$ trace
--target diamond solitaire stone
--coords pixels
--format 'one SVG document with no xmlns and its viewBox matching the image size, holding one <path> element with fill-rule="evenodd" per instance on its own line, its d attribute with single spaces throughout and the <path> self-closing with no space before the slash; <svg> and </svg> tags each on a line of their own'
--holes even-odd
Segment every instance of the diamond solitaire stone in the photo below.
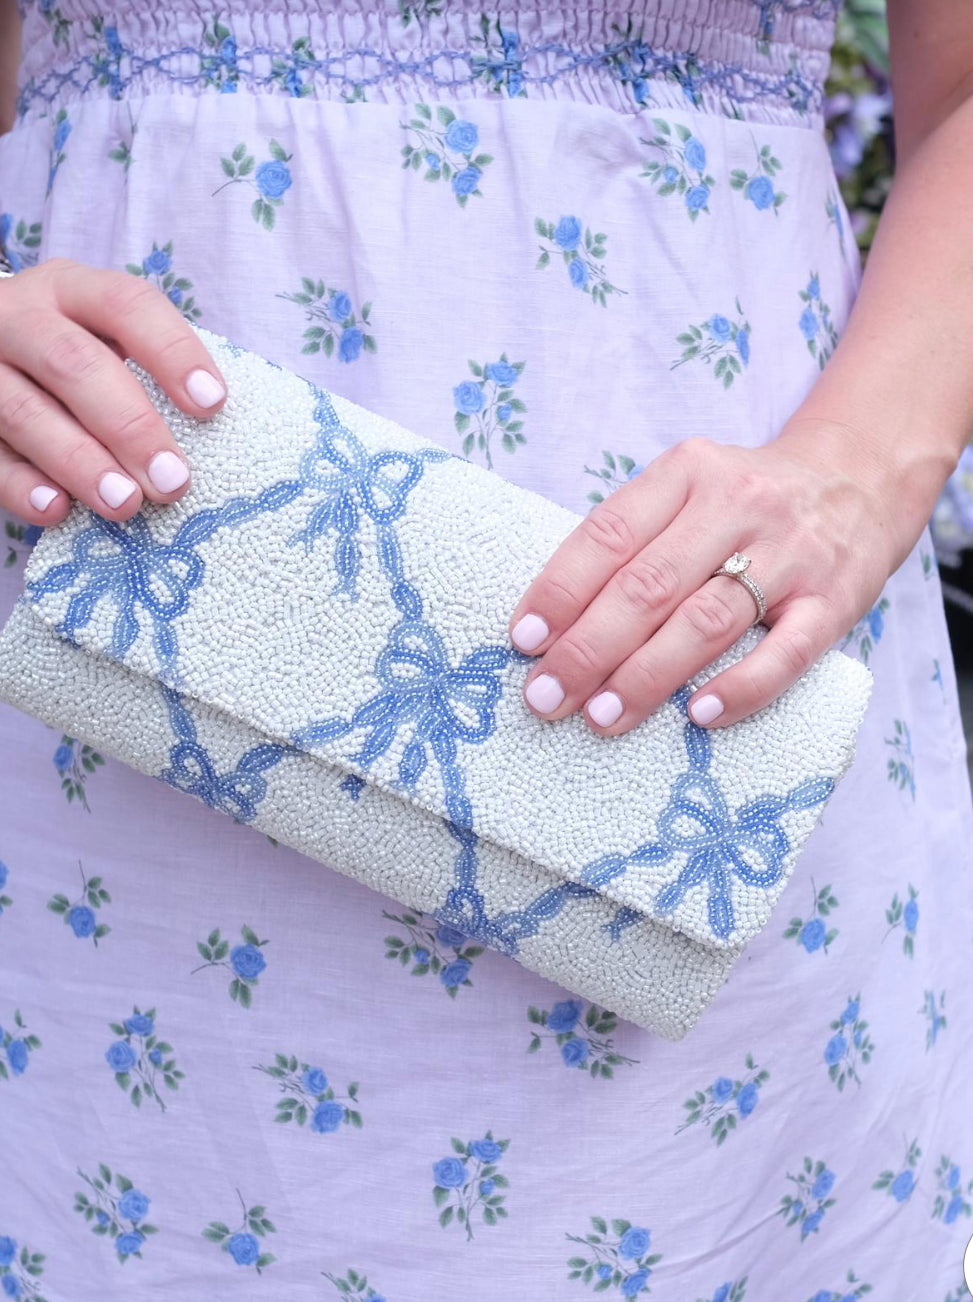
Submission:
<svg viewBox="0 0 973 1302">
<path fill-rule="evenodd" d="M 742 553 L 736 552 L 726 561 L 724 567 L 726 571 L 732 574 L 742 573 L 748 566 L 750 562 L 749 558 Z"/>
</svg>

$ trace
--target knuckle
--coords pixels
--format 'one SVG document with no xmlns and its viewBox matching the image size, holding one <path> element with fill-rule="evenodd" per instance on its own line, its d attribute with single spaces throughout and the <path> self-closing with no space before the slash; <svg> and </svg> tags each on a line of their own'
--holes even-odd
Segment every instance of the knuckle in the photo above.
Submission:
<svg viewBox="0 0 973 1302">
<path fill-rule="evenodd" d="M 568 678 L 589 678 L 593 675 L 603 677 L 605 667 L 596 645 L 583 633 L 574 632 L 570 635 L 562 639 L 558 647 L 558 657 L 563 657 L 566 665 Z"/>
<path fill-rule="evenodd" d="M 626 688 L 622 694 L 624 698 L 642 703 L 661 700 L 668 694 L 658 672 L 646 654 L 633 656 L 625 665 Z"/>
<path fill-rule="evenodd" d="M 155 299 L 159 292 L 153 284 L 127 272 L 111 272 L 106 280 L 103 292 L 103 302 L 110 315 L 125 319 L 144 309 L 149 301 Z"/>
<path fill-rule="evenodd" d="M 588 514 L 581 527 L 599 552 L 604 553 L 618 562 L 626 560 L 635 548 L 635 536 L 631 525 L 622 513 L 612 507 L 604 505 Z"/>
<path fill-rule="evenodd" d="M 685 618 L 693 632 L 706 642 L 715 642 L 729 637 L 735 631 L 739 618 L 730 603 L 722 596 L 714 591 L 702 589 L 685 604 Z"/>
<path fill-rule="evenodd" d="M 781 629 L 775 641 L 777 658 L 788 673 L 799 677 L 809 670 L 815 660 L 814 646 L 811 638 L 805 630 L 795 628 L 785 631 Z"/>
<path fill-rule="evenodd" d="M 153 407 L 140 402 L 121 408 L 111 421 L 106 434 L 107 441 L 111 444 L 125 447 L 145 442 L 152 436 L 158 436 L 160 420 Z"/>
<path fill-rule="evenodd" d="M 50 418 L 50 405 L 42 393 L 36 389 L 24 387 L 0 398 L 0 428 L 12 432 L 27 431 Z"/>
<path fill-rule="evenodd" d="M 93 337 L 80 330 L 58 332 L 49 340 L 44 351 L 45 366 L 50 374 L 59 379 L 76 380 L 97 369 L 100 364 L 99 350 Z"/>
<path fill-rule="evenodd" d="M 93 440 L 87 437 L 74 440 L 60 452 L 58 462 L 58 474 L 63 482 L 76 485 L 94 483 L 98 476 L 98 469 L 94 455 Z"/>
<path fill-rule="evenodd" d="M 678 594 L 680 581 L 675 565 L 667 558 L 659 556 L 643 558 L 626 566 L 618 571 L 616 578 L 618 589 L 625 601 L 637 609 L 651 612 L 670 606 Z"/>
<path fill-rule="evenodd" d="M 567 576 L 563 577 L 557 570 L 544 575 L 536 600 L 533 604 L 532 609 L 551 610 L 561 612 L 578 608 L 578 585 Z"/>
<path fill-rule="evenodd" d="M 188 350 L 194 346 L 195 340 L 188 335 L 188 327 L 184 330 L 176 330 L 171 333 L 167 333 L 164 338 L 153 344 L 153 355 L 158 362 L 169 364 L 174 356 L 178 359 L 179 355 L 186 354 Z"/>
</svg>

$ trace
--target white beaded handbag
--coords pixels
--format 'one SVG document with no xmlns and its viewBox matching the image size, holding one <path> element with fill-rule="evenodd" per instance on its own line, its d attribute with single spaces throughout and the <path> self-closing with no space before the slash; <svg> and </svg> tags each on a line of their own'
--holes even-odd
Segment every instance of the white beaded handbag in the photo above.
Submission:
<svg viewBox="0 0 973 1302">
<path fill-rule="evenodd" d="M 754 647 L 767 631 L 757 624 L 635 729 L 614 739 L 596 735 L 577 713 L 554 723 L 533 716 L 520 696 L 530 659 L 511 647 L 506 630 L 515 603 L 580 517 L 204 329 L 196 329 L 229 382 L 226 407 L 206 423 L 184 416 L 135 362 L 130 362 L 192 466 L 191 490 L 174 505 L 147 504 L 129 522 L 111 522 L 77 502 L 64 522 L 44 530 L 26 566 L 25 588 L 0 636 L 0 699 L 417 910 L 669 1040 L 683 1037 L 722 985 L 746 945 L 764 927 L 825 804 L 848 766 L 873 683 L 869 669 L 833 648 L 773 704 L 732 726 L 705 731 L 686 714 L 689 692 Z"/>
</svg>

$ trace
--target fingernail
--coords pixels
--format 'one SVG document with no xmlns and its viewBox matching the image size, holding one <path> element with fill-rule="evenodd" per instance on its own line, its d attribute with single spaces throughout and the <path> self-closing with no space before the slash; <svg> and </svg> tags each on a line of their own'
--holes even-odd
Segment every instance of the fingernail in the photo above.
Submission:
<svg viewBox="0 0 973 1302">
<path fill-rule="evenodd" d="M 614 723 L 622 714 L 624 707 L 623 701 L 615 692 L 608 690 L 600 693 L 589 701 L 587 707 L 587 712 L 594 722 L 600 726 L 607 727 Z"/>
<path fill-rule="evenodd" d="M 37 510 L 43 512 L 57 496 L 57 490 L 47 485 L 39 485 L 32 489 L 29 494 L 29 500 L 31 505 Z"/>
<path fill-rule="evenodd" d="M 540 713 L 550 713 L 557 709 L 564 698 L 564 692 L 556 678 L 546 673 L 542 673 L 531 681 L 525 689 L 525 696 L 530 705 Z"/>
<path fill-rule="evenodd" d="M 171 450 L 159 451 L 148 464 L 148 475 L 154 487 L 161 493 L 169 493 L 182 486 L 189 479 L 189 469 L 185 462 Z"/>
<path fill-rule="evenodd" d="M 109 507 L 116 508 L 122 505 L 137 488 L 136 482 L 117 472 L 109 471 L 102 476 L 99 482 L 99 494 Z"/>
<path fill-rule="evenodd" d="M 704 725 L 709 723 L 719 716 L 724 710 L 724 704 L 716 694 L 706 694 L 699 697 L 693 696 L 690 701 L 689 710 L 692 718 L 697 724 Z"/>
<path fill-rule="evenodd" d="M 535 650 L 549 636 L 549 628 L 543 617 L 530 613 L 523 616 L 513 628 L 511 636 L 514 643 L 520 650 L 527 652 Z"/>
<path fill-rule="evenodd" d="M 206 408 L 213 406 L 225 397 L 226 390 L 223 384 L 207 371 L 202 369 L 198 369 L 190 373 L 185 382 L 187 391 L 194 402 L 200 406 Z"/>
</svg>

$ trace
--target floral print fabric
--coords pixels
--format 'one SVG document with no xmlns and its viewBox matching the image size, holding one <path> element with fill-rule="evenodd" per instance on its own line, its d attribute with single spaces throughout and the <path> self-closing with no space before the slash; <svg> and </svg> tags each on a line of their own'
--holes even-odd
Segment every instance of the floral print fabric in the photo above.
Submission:
<svg viewBox="0 0 973 1302">
<path fill-rule="evenodd" d="M 0 706 L 0 1080 L 7 1161 L 0 1165 L 0 1287 L 8 1297 L 58 1302 L 182 1296 L 395 1302 L 422 1297 L 571 1299 L 592 1291 L 671 1302 L 843 1302 L 871 1294 L 959 1302 L 962 1250 L 973 1228 L 973 1147 L 965 1101 L 973 1060 L 973 1015 L 964 996 L 973 960 L 973 817 L 952 662 L 931 538 L 926 530 L 873 607 L 836 645 L 868 664 L 876 681 L 854 763 L 809 841 L 772 920 L 686 1040 L 667 1044 L 442 926 L 185 797 L 200 773 L 158 783 L 13 710 Z M 219 12 L 182 0 L 151 16 L 131 4 L 105 13 L 91 0 L 29 0 L 18 122 L 0 141 L 0 241 L 18 268 L 58 254 L 151 280 L 185 316 L 582 513 L 692 433 L 755 447 L 772 439 L 832 356 L 861 274 L 817 114 L 835 7 L 830 1 L 548 6 L 484 14 L 463 1 L 265 8 L 236 1 Z M 0 617 L 12 607 L 35 531 L 8 517 L 0 557 Z M 339 549 L 350 585 L 356 572 L 338 521 L 308 521 L 308 540 Z"/>
</svg>

